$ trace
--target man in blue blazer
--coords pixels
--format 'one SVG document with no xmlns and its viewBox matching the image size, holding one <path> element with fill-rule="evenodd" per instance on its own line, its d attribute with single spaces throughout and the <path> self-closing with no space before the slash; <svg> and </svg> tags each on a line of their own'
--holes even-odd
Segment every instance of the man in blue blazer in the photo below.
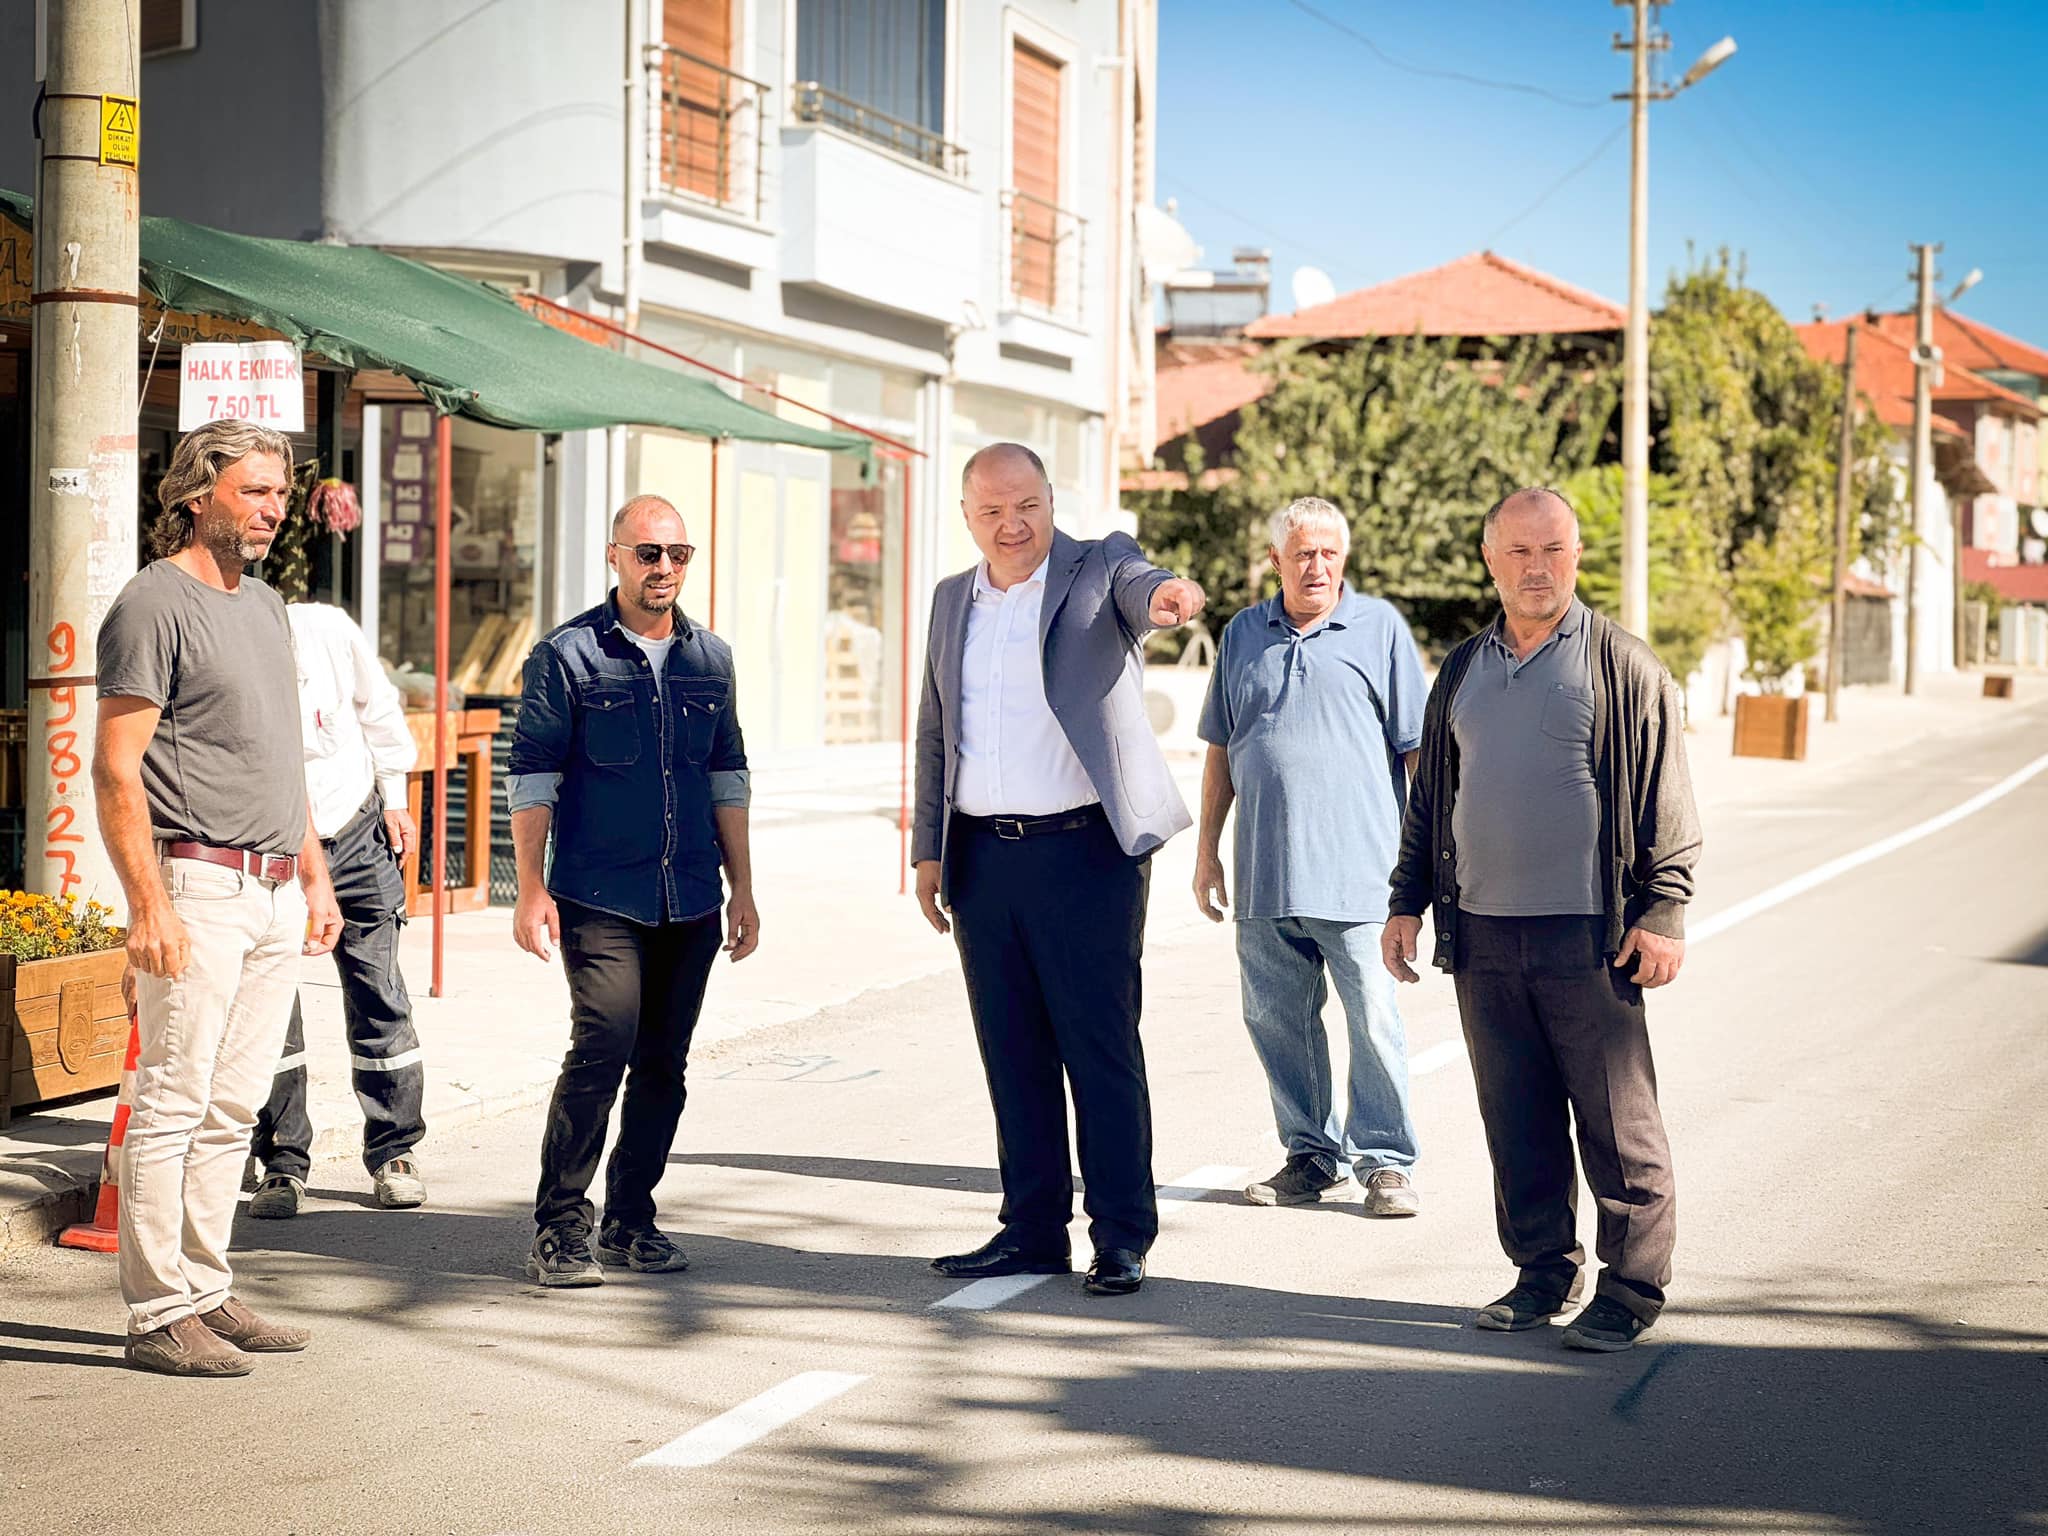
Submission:
<svg viewBox="0 0 2048 1536">
<path fill-rule="evenodd" d="M 1140 645 L 1150 631 L 1191 621 L 1206 602 L 1200 586 L 1149 564 L 1128 535 L 1079 542 L 1053 529 L 1053 495 L 1041 461 L 1028 447 L 1003 442 L 974 453 L 963 472 L 963 515 L 983 561 L 939 583 L 934 594 L 919 722 L 912 854 L 925 918 L 957 941 L 997 1125 L 1003 1200 L 998 1234 L 976 1251 L 934 1260 L 939 1272 L 966 1279 L 1069 1272 L 1072 1193 L 1064 1084 L 1071 1084 L 1093 1257 L 1084 1288 L 1098 1296 L 1136 1291 L 1156 1229 L 1149 1098 L 1139 1034 L 1142 942 L 1151 852 L 1192 823 L 1151 730 L 1143 702 Z"/>
</svg>

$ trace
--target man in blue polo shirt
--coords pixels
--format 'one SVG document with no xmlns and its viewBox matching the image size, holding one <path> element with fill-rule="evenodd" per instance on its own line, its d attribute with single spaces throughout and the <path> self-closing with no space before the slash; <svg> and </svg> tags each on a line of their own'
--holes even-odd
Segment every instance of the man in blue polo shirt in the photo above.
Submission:
<svg viewBox="0 0 2048 1536">
<path fill-rule="evenodd" d="M 1425 691 L 1416 649 L 1406 623 L 1388 602 L 1354 593 L 1343 580 L 1349 526 L 1334 504 L 1302 497 L 1273 517 L 1270 554 L 1281 580 L 1281 595 L 1239 612 L 1224 631 L 1198 732 L 1208 746 L 1194 886 L 1199 909 L 1219 923 L 1229 902 L 1220 854 L 1221 829 L 1234 801 L 1237 941 L 1245 1022 L 1268 1079 L 1285 1165 L 1245 1191 L 1256 1204 L 1293 1205 L 1319 1201 L 1356 1170 L 1368 1216 L 1414 1216 L 1421 1206 L 1410 1176 L 1418 1151 L 1409 1108 L 1405 1032 L 1379 946 L 1388 911 L 1388 876 L 1397 856 L 1408 772 L 1421 737 Z M 1333 1102 L 1332 1073 L 1321 1015 L 1333 981 L 1346 1015 L 1350 1040 L 1348 1100 L 1341 1118 Z"/>
</svg>

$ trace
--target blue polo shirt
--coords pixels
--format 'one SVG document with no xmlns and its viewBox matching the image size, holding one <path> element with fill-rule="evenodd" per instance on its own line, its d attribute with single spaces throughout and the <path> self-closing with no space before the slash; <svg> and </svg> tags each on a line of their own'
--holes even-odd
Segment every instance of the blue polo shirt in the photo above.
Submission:
<svg viewBox="0 0 2048 1536">
<path fill-rule="evenodd" d="M 1407 784 L 1402 757 L 1420 745 L 1426 691 L 1416 648 L 1406 622 L 1388 602 L 1356 594 L 1348 585 L 1331 617 L 1306 631 L 1295 628 L 1278 596 L 1238 613 L 1224 630 L 1198 732 L 1204 741 L 1226 748 L 1236 800 L 1233 905 L 1238 920 L 1306 917 L 1349 922 L 1385 922 L 1389 874 L 1396 860 Z"/>
</svg>

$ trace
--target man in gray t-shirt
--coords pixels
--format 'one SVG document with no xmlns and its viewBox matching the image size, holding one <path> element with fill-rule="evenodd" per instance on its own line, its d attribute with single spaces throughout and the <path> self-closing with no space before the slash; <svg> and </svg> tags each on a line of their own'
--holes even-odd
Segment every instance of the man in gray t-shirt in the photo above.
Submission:
<svg viewBox="0 0 2048 1536">
<path fill-rule="evenodd" d="M 342 923 L 308 809 L 290 628 L 278 594 L 242 571 L 267 553 L 286 512 L 292 449 L 281 434 L 245 423 L 213 422 L 180 441 L 159 491 L 163 511 L 151 537 L 157 559 L 131 580 L 110 608 L 97 639 L 98 714 L 93 769 L 101 833 L 126 897 L 140 1047 L 120 1173 L 119 1278 L 129 1313 L 126 1358 L 139 1368 L 177 1376 L 238 1376 L 251 1370 L 250 1353 L 304 1349 L 307 1332 L 262 1319 L 232 1294 L 227 1252 L 243 1158 L 284 1040 L 302 954 L 327 953 Z"/>
</svg>

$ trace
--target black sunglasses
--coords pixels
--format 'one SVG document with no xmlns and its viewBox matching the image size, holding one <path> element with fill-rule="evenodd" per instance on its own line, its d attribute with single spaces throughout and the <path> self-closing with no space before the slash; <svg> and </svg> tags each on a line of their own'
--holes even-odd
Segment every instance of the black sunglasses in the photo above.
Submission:
<svg viewBox="0 0 2048 1536">
<path fill-rule="evenodd" d="M 665 552 L 673 565 L 679 568 L 687 567 L 694 556 L 695 548 L 689 544 L 662 544 L 649 542 L 627 545 L 612 541 L 609 547 L 631 550 L 641 565 L 651 567 L 657 565 Z"/>
</svg>

